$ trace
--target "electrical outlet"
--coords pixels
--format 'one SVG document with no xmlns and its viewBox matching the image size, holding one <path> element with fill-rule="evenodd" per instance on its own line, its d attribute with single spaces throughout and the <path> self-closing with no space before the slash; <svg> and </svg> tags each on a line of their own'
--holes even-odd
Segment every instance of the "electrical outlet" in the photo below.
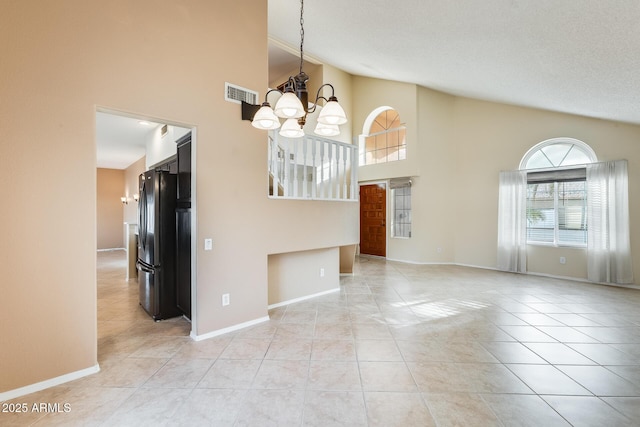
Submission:
<svg viewBox="0 0 640 427">
<path fill-rule="evenodd" d="M 324 277 L 325 276 L 325 272 L 324 268 L 320 268 L 320 273 L 319 271 L 320 277 Z"/>
<path fill-rule="evenodd" d="M 222 297 L 222 306 L 228 306 L 230 303 L 230 298 L 229 294 L 223 294 Z"/>
<path fill-rule="evenodd" d="M 566 264 L 566 258 L 564 257 L 560 257 L 560 264 Z"/>
<path fill-rule="evenodd" d="M 204 250 L 208 251 L 212 250 L 213 243 L 211 238 L 207 238 L 205 239 L 204 240 Z"/>
</svg>

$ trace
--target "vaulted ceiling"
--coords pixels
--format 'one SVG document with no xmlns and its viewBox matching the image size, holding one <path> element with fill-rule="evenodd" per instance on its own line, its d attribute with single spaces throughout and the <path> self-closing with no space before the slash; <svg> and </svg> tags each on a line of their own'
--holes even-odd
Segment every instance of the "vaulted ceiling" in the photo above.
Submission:
<svg viewBox="0 0 640 427">
<path fill-rule="evenodd" d="M 640 124 L 640 2 L 633 0 L 603 1 L 599 0 L 403 0 L 307 0 L 304 5 L 305 53 L 352 74 L 412 83 L 456 95 L 600 118 Z M 269 37 L 297 50 L 300 43 L 300 0 L 269 0 Z"/>
</svg>

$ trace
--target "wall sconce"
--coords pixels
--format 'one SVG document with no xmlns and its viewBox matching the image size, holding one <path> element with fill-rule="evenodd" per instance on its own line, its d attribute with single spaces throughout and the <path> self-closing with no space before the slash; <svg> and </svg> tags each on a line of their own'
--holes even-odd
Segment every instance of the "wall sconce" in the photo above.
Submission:
<svg viewBox="0 0 640 427">
<path fill-rule="evenodd" d="M 128 204 L 128 198 L 123 196 L 123 197 L 120 198 L 120 199 L 123 204 L 124 205 Z"/>
<path fill-rule="evenodd" d="M 137 203 L 139 200 L 139 194 L 134 194 L 133 197 L 134 201 Z"/>
</svg>

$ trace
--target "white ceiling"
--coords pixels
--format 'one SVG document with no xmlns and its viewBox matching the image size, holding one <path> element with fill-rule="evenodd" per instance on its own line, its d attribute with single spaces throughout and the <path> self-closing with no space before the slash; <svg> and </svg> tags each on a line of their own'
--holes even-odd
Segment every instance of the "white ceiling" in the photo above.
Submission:
<svg viewBox="0 0 640 427">
<path fill-rule="evenodd" d="M 148 134 L 161 124 L 150 122 L 146 125 L 140 124 L 140 120 L 101 112 L 96 112 L 96 130 L 97 164 L 97 168 L 121 169 L 125 169 L 133 163 L 141 158 L 145 155 L 147 138 Z"/>
<path fill-rule="evenodd" d="M 449 0 L 404 0 L 400 1 L 362 0 L 309 0 L 304 4 L 305 53 L 352 74 L 417 84 L 456 95 L 600 118 L 640 124 L 640 2 L 636 0 Z M 268 0 L 270 37 L 297 50 L 300 43 L 300 0 Z"/>
</svg>

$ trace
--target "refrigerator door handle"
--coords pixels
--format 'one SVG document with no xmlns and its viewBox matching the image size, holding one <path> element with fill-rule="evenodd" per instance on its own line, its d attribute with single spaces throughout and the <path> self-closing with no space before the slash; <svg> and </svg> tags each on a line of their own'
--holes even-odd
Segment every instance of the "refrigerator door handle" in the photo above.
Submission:
<svg viewBox="0 0 640 427">
<path fill-rule="evenodd" d="M 155 271 L 144 265 L 138 261 L 137 260 L 136 265 L 137 269 L 143 272 L 148 273 L 154 273 Z"/>
</svg>

